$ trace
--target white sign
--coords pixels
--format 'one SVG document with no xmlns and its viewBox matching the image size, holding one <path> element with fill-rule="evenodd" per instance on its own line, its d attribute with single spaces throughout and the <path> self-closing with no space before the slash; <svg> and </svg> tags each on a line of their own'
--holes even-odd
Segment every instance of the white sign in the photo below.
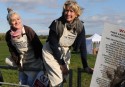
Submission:
<svg viewBox="0 0 125 87">
<path fill-rule="evenodd" d="M 121 27 L 120 27 L 117 25 L 110 24 L 106 23 L 104 26 L 104 32 L 103 32 L 101 41 L 97 57 L 94 69 L 94 71 L 91 82 L 90 87 L 119 87 L 123 81 L 124 78 L 125 80 L 125 28 Z"/>
</svg>

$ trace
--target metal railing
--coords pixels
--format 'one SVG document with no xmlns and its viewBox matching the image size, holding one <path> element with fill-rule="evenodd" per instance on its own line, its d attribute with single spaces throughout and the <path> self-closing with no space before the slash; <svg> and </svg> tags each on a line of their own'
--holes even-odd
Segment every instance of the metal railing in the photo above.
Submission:
<svg viewBox="0 0 125 87">
<path fill-rule="evenodd" d="M 68 87 L 72 87 L 72 86 L 73 82 L 72 84 L 73 78 L 73 72 L 71 68 L 69 71 L 69 73 L 68 86 Z M 5 82 L 0 82 L 1 85 L 8 85 L 14 87 L 12 86 L 23 87 L 28 87 L 30 86 L 17 84 Z M 5 69 L 18 70 L 18 68 L 16 67 L 9 66 L 1 65 L 0 64 L 0 69 Z M 28 69 L 30 70 L 34 70 L 33 67 L 32 69 Z M 66 82 L 66 84 L 67 84 L 67 83 Z"/>
<path fill-rule="evenodd" d="M 14 87 L 12 86 L 21 87 L 30 87 L 27 85 L 23 85 L 11 83 L 5 82 L 0 82 L 1 85 L 8 85 Z M 0 87 L 1 87 L 1 86 L 0 85 Z"/>
</svg>

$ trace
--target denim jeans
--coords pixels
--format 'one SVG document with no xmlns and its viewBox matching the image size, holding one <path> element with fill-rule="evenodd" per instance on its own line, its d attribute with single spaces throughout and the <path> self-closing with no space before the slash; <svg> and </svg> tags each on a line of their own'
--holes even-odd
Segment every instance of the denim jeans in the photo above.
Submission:
<svg viewBox="0 0 125 87">
<path fill-rule="evenodd" d="M 32 87 L 32 85 L 36 77 L 39 72 L 40 71 L 19 71 L 19 79 L 20 83 L 19 81 L 20 85 L 30 85 L 28 86 Z"/>
</svg>

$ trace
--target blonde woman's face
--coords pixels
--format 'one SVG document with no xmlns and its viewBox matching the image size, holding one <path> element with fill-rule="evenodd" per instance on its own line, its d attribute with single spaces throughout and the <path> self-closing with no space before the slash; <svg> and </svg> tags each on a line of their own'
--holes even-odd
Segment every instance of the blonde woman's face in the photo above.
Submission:
<svg viewBox="0 0 125 87">
<path fill-rule="evenodd" d="M 73 9 L 69 7 L 66 7 L 64 14 L 65 18 L 68 23 L 72 23 L 73 21 L 77 16 Z"/>
<path fill-rule="evenodd" d="M 15 28 L 18 29 L 22 29 L 22 21 L 19 15 L 15 14 L 13 14 L 10 18 L 10 25 Z"/>
</svg>

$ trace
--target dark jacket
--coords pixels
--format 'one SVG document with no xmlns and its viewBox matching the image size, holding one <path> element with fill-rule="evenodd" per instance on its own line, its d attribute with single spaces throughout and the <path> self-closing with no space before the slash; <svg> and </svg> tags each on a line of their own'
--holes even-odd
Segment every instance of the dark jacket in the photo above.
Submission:
<svg viewBox="0 0 125 87">
<path fill-rule="evenodd" d="M 29 27 L 24 25 L 25 32 L 28 39 L 28 42 L 31 43 L 32 48 L 33 46 L 34 53 L 36 58 L 41 58 L 42 60 L 42 48 L 43 46 L 39 39 L 37 35 L 33 30 L 33 29 Z M 13 59 L 17 65 L 20 65 L 20 59 L 19 54 L 15 47 L 12 45 L 11 40 L 11 35 L 10 34 L 11 30 L 10 30 L 8 31 L 7 32 L 5 38 L 8 46 L 9 48 L 9 50 Z M 12 27 L 11 28 L 12 30 Z"/>
<path fill-rule="evenodd" d="M 58 48 L 60 46 L 59 44 L 59 40 L 63 33 L 63 32 L 65 21 L 61 18 L 58 19 L 53 21 L 49 28 L 50 28 L 48 39 L 47 41 L 49 41 L 50 47 L 52 49 L 54 57 L 59 63 L 59 64 L 63 65 L 64 63 L 65 65 L 64 60 L 60 59 L 61 58 L 61 54 Z M 73 45 L 71 46 L 73 46 L 73 50 L 76 51 L 80 50 L 82 62 L 84 68 L 88 66 L 86 58 L 87 55 L 85 54 L 87 54 L 86 47 L 85 31 L 84 26 L 82 21 L 79 21 L 77 25 L 77 34 L 78 34 L 76 39 Z M 61 27 L 60 25 L 61 23 Z"/>
</svg>

